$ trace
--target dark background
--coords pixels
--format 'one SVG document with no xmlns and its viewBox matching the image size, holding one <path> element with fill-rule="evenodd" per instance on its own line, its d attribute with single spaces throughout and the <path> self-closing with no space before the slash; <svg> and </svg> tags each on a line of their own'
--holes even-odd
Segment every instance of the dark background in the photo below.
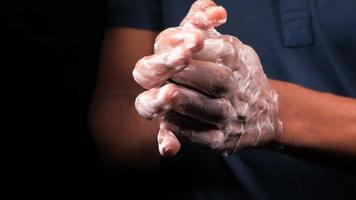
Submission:
<svg viewBox="0 0 356 200">
<path fill-rule="evenodd" d="M 29 199 L 66 199 L 70 198 L 123 199 L 123 193 L 138 196 L 144 195 L 149 199 L 148 193 L 154 197 L 159 190 L 153 190 L 149 193 L 141 191 L 147 186 L 156 187 L 148 180 L 158 180 L 155 173 L 137 174 L 128 178 L 118 174 L 119 170 L 107 168 L 100 159 L 88 129 L 88 109 L 94 89 L 100 57 L 101 45 L 107 25 L 107 1 L 66 1 L 52 2 L 15 1 L 3 7 L 6 22 L 2 29 L 4 34 L 2 46 L 4 51 L 1 63 L 3 88 L 2 93 L 3 106 L 4 125 L 2 130 L 5 140 L 4 150 L 5 154 L 1 159 L 2 164 L 5 168 L 0 178 L 5 192 L 0 199 L 17 199 L 25 197 Z M 130 193 L 130 189 L 136 189 L 137 193 Z M 161 177 L 167 177 L 164 171 Z"/>
<path fill-rule="evenodd" d="M 2 187 L 0 199 L 82 199 L 86 198 L 95 199 L 127 199 L 128 195 L 132 199 L 144 197 L 146 199 L 166 197 L 163 193 L 172 194 L 176 188 L 166 183 L 174 173 L 168 170 L 150 171 L 133 171 L 106 165 L 101 159 L 89 131 L 88 122 L 88 116 L 90 101 L 94 91 L 100 59 L 101 47 L 105 32 L 108 28 L 107 15 L 107 1 L 61 1 L 57 2 L 13 1 L 2 8 L 6 23 L 2 26 L 4 35 L 2 46 L 4 53 L 1 61 L 3 88 L 2 92 L 4 124 L 2 132 L 6 144 L 0 145 L 4 150 L 0 162 L 4 168 L 1 172 L 0 180 Z M 176 186 L 184 183 L 175 182 Z"/>
<path fill-rule="evenodd" d="M 6 92 L 2 97 L 10 102 L 3 106 L 11 111 L 6 114 L 9 128 L 4 128 L 5 138 L 5 157 L 3 157 L 5 183 L 5 196 L 15 199 L 20 196 L 24 196 L 30 199 L 59 199 L 73 197 L 83 198 L 112 196 L 113 193 L 119 193 L 118 181 L 100 160 L 88 130 L 88 110 L 90 99 L 93 94 L 100 55 L 101 44 L 106 27 L 106 1 L 53 1 L 39 2 L 27 1 L 21 2 L 15 1 L 8 6 L 4 7 L 6 23 L 3 30 L 6 34 L 3 47 L 6 51 L 3 61 L 3 79 Z"/>
</svg>

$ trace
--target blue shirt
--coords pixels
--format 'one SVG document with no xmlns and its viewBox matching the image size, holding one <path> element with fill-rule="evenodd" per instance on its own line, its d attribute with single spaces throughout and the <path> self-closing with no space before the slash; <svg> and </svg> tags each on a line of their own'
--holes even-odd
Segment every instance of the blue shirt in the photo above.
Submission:
<svg viewBox="0 0 356 200">
<path fill-rule="evenodd" d="M 356 98 L 356 0 L 221 0 L 215 2 L 228 10 L 228 22 L 217 29 L 222 33 L 233 35 L 254 48 L 259 55 L 266 74 L 270 78 L 292 82 L 313 89 Z M 184 197 L 203 199 L 330 199 L 356 199 L 356 177 L 340 170 L 328 168 L 303 161 L 299 159 L 275 152 L 266 150 L 244 150 L 226 158 L 222 158 L 215 155 L 206 155 L 200 152 L 191 152 L 184 160 L 187 164 L 181 166 L 180 173 L 184 175 L 186 182 L 181 189 Z M 112 27 L 123 26 L 160 31 L 166 28 L 178 26 L 194 1 L 187 0 L 111 0 L 109 20 Z"/>
</svg>

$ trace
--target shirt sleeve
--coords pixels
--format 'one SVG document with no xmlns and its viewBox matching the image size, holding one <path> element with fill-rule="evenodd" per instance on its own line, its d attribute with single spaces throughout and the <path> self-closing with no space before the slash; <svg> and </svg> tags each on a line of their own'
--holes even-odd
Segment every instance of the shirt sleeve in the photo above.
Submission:
<svg viewBox="0 0 356 200">
<path fill-rule="evenodd" d="M 109 0 L 108 9 L 108 23 L 110 28 L 117 27 L 128 27 L 146 29 L 156 31 L 161 31 L 163 28 L 162 16 L 161 11 L 161 4 L 159 0 Z"/>
</svg>

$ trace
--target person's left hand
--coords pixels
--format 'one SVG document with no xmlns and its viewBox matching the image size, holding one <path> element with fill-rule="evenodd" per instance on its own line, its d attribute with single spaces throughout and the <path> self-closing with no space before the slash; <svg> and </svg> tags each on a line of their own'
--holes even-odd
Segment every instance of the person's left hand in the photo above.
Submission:
<svg viewBox="0 0 356 200">
<path fill-rule="evenodd" d="M 181 146 L 178 139 L 208 146 L 216 150 L 230 153 L 244 147 L 260 145 L 273 140 L 281 130 L 281 122 L 277 119 L 278 97 L 275 91 L 271 88 L 265 75 L 258 57 L 254 50 L 234 37 L 218 33 L 214 28 L 226 21 L 226 10 L 209 0 L 195 2 L 190 11 L 179 27 L 165 30 L 157 37 L 155 45 L 155 54 L 151 56 L 142 58 L 137 64 L 133 73 L 135 79 L 140 85 L 149 90 L 142 93 L 136 99 L 136 108 L 143 117 L 150 119 L 163 117 L 158 135 L 159 149 L 162 155 L 171 156 L 176 154 Z"/>
</svg>

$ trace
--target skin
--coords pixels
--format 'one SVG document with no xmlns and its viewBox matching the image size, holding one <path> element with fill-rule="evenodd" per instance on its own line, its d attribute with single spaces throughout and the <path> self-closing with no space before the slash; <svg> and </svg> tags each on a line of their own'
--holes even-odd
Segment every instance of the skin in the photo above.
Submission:
<svg viewBox="0 0 356 200">
<path fill-rule="evenodd" d="M 131 74 L 136 62 L 145 56 L 152 56 L 154 43 L 158 33 L 150 31 L 128 28 L 114 28 L 107 33 L 103 47 L 102 61 L 99 71 L 99 77 L 95 95 L 92 102 L 91 111 L 91 129 L 96 140 L 104 155 L 108 156 L 109 160 L 113 160 L 125 165 L 145 168 L 159 164 L 160 155 L 157 146 L 157 134 L 158 132 L 158 143 L 176 141 L 176 136 L 168 129 L 159 130 L 159 120 L 147 121 L 139 115 L 134 106 L 136 96 L 143 92 L 143 88 L 135 83 Z M 310 90 L 293 84 L 274 80 L 267 80 L 279 96 L 279 108 L 278 117 L 283 123 L 283 133 L 273 138 L 268 142 L 281 144 L 287 147 L 327 152 L 333 154 L 356 156 L 356 100 Z M 175 155 L 180 144 L 176 142 L 170 142 L 175 150 L 159 149 L 161 154 Z M 192 54 L 199 46 L 186 45 L 186 49 L 190 49 Z M 144 87 L 148 89 L 156 85 Z M 184 63 L 177 62 L 177 66 Z M 198 35 L 196 41 L 200 40 Z M 209 13 L 213 13 L 210 8 Z M 168 35 L 173 35 L 170 31 Z"/>
<path fill-rule="evenodd" d="M 179 151 L 180 143 L 175 136 L 187 141 L 209 147 L 216 151 L 226 154 L 234 152 L 245 147 L 259 146 L 271 140 L 281 132 L 282 126 L 276 115 L 278 104 L 278 95 L 270 86 L 264 73 L 257 54 L 252 48 L 244 44 L 235 37 L 221 34 L 214 28 L 226 22 L 227 14 L 224 8 L 216 5 L 211 1 L 205 0 L 195 2 L 184 20 L 179 27 L 168 29 L 159 34 L 154 45 L 154 54 L 143 58 L 138 61 L 133 72 L 134 80 L 147 90 L 139 95 L 136 99 L 135 106 L 140 115 L 147 119 L 152 119 L 163 117 L 158 135 L 159 149 L 161 154 L 165 156 L 173 156 Z"/>
</svg>

